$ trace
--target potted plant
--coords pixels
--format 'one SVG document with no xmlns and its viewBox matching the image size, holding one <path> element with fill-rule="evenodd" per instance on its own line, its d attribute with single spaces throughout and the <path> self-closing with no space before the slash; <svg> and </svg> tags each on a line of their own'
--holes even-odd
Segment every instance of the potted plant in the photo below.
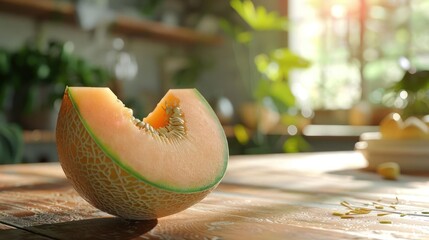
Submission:
<svg viewBox="0 0 429 240">
<path fill-rule="evenodd" d="M 0 112 L 0 164 L 7 164 L 18 163 L 22 162 L 23 150 L 24 146 L 22 133 L 21 129 L 18 125 L 11 123 L 5 121 L 4 117 Z"/>
<path fill-rule="evenodd" d="M 386 93 L 387 105 L 396 105 L 396 107 L 399 107 L 402 112 L 402 117 L 405 118 L 412 116 L 422 117 L 429 114 L 429 70 L 416 70 L 412 69 L 405 72 L 401 80 L 397 82 L 387 89 Z"/>
<path fill-rule="evenodd" d="M 244 104 L 241 109 L 241 117 L 244 124 L 251 128 L 256 128 L 255 141 L 256 145 L 262 146 L 263 151 L 267 151 L 267 143 L 265 135 L 275 126 L 280 122 L 285 125 L 295 125 L 299 126 L 298 120 L 299 116 L 289 116 L 298 108 L 295 97 L 291 89 L 289 79 L 289 72 L 294 69 L 301 68 L 305 68 L 310 65 L 309 61 L 294 53 L 285 47 L 266 49 L 269 44 L 264 44 L 264 49 L 258 49 L 254 47 L 256 39 L 262 36 L 263 40 L 267 40 L 266 36 L 277 34 L 277 36 L 287 31 L 288 23 L 287 18 L 280 16 L 276 11 L 270 12 L 261 6 L 255 7 L 253 3 L 249 0 L 232 0 L 230 3 L 232 7 L 246 24 L 249 30 L 243 30 L 243 28 L 226 20 L 221 20 L 221 25 L 225 32 L 234 39 L 234 48 L 240 72 L 251 101 Z M 282 147 L 285 152 L 298 151 L 303 149 L 306 145 L 302 139 L 292 131 L 289 137 L 285 140 Z M 244 54 L 252 61 L 239 61 L 238 59 L 243 53 L 238 51 L 244 49 Z M 243 135 L 243 126 L 236 126 L 236 135 Z M 243 67 L 247 62 L 252 62 L 247 68 Z"/>
<path fill-rule="evenodd" d="M 0 87 L 0 108 L 7 114 L 9 121 L 15 122 L 19 124 L 25 129 L 48 129 L 53 127 L 51 116 L 52 116 L 53 105 L 56 100 L 61 99 L 65 86 L 69 85 L 92 86 L 103 86 L 107 84 L 110 79 L 109 74 L 104 69 L 92 66 L 86 61 L 74 55 L 70 46 L 71 43 L 64 43 L 56 41 L 50 41 L 46 49 L 39 48 L 32 44 L 26 44 L 21 48 L 15 51 L 0 50 Z"/>
</svg>

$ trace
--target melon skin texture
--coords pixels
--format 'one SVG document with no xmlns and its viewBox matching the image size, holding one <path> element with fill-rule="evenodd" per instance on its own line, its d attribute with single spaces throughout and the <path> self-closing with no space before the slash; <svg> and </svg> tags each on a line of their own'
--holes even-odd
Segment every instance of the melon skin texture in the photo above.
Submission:
<svg viewBox="0 0 429 240">
<path fill-rule="evenodd" d="M 179 212 L 186 209 L 205 198 L 219 183 L 225 173 L 228 159 L 228 150 L 224 132 L 220 135 L 225 144 L 222 155 L 223 159 L 218 160 L 224 163 L 218 177 L 209 185 L 205 184 L 200 189 L 196 188 L 189 189 L 177 187 L 163 186 L 162 180 L 160 184 L 145 178 L 144 173 L 139 173 L 123 159 L 117 159 L 109 151 L 108 147 L 104 146 L 102 141 L 96 137 L 82 117 L 77 104 L 73 99 L 71 88 L 67 88 L 65 92 L 58 118 L 56 131 L 57 147 L 60 162 L 66 176 L 79 194 L 93 206 L 107 213 L 129 219 L 142 220 L 159 218 Z M 188 90 L 193 92 L 206 107 L 210 108 L 208 104 L 196 90 Z M 141 161 L 151 161 L 150 157 L 142 156 Z M 129 151 L 133 151 L 132 145 Z"/>
</svg>

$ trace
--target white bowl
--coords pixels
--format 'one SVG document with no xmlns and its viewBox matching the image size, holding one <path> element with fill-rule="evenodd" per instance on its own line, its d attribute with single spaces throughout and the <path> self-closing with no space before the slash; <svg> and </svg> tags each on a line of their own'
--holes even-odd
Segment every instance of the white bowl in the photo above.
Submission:
<svg viewBox="0 0 429 240">
<path fill-rule="evenodd" d="M 355 149 L 360 152 L 361 152 L 368 162 L 368 170 L 376 170 L 378 165 L 385 162 L 395 162 L 399 164 L 402 172 L 408 173 L 415 172 L 429 172 L 429 139 L 400 139 L 396 140 L 390 139 L 382 139 L 380 132 L 372 132 L 368 133 L 365 133 L 360 136 L 360 141 L 355 144 Z"/>
</svg>

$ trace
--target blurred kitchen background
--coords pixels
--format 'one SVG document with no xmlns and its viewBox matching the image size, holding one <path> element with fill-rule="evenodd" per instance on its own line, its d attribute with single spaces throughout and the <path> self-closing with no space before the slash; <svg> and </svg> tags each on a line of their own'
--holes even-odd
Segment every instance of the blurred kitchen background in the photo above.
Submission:
<svg viewBox="0 0 429 240">
<path fill-rule="evenodd" d="M 353 150 L 361 132 L 377 131 L 380 120 L 393 110 L 422 116 L 429 113 L 428 95 L 429 77 L 429 0 L 233 0 L 229 1 L 199 0 L 0 0 L 0 163 L 37 162 L 57 161 L 54 130 L 60 102 L 65 85 L 108 86 L 141 118 L 147 115 L 169 88 L 197 88 L 210 102 L 222 123 L 228 138 L 231 154 L 250 154 L 291 152 Z"/>
</svg>

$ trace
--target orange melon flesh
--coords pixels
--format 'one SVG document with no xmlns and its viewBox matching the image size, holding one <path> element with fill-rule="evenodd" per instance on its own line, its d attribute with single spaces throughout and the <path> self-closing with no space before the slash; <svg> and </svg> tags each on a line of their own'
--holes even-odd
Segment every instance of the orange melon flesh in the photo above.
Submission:
<svg viewBox="0 0 429 240">
<path fill-rule="evenodd" d="M 180 100 L 172 94 L 167 94 L 160 102 L 154 110 L 154 111 L 147 116 L 144 120 L 146 122 L 150 124 L 156 129 L 166 126 L 168 123 L 168 116 L 165 110 L 165 106 L 168 105 L 178 105 L 180 104 Z"/>
<path fill-rule="evenodd" d="M 225 172 L 228 159 L 228 148 L 223 130 L 213 111 L 196 89 L 170 90 L 154 110 L 144 121 L 151 124 L 155 129 L 168 125 L 168 116 L 165 111 L 166 104 L 177 104 L 182 111 L 185 122 L 186 136 L 171 142 L 158 140 L 134 124 L 131 110 L 125 107 L 108 88 L 68 87 L 65 92 L 57 123 L 57 145 L 60 162 L 66 175 L 71 181 L 76 190 L 90 203 L 100 209 L 112 214 L 131 219 L 152 219 L 172 214 L 185 209 L 199 201 L 218 185 Z"/>
</svg>

